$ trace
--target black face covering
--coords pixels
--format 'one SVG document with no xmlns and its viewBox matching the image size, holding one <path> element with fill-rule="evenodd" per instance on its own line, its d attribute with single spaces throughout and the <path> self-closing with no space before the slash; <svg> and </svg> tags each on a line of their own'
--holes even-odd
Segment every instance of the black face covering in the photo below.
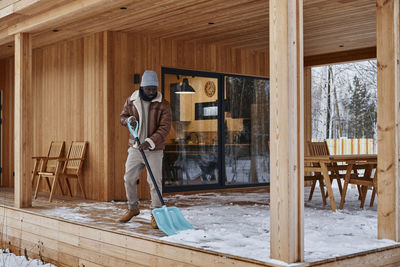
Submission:
<svg viewBox="0 0 400 267">
<path fill-rule="evenodd" d="M 154 97 L 150 98 L 147 96 L 146 95 L 141 87 L 139 90 L 139 95 L 142 100 L 147 101 L 151 101 L 158 96 L 157 95 L 157 93 Z"/>
</svg>

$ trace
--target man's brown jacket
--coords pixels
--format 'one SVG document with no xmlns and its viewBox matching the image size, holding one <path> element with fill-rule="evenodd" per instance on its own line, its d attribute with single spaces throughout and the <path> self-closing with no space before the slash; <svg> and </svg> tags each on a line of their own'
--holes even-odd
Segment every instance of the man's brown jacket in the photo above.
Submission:
<svg viewBox="0 0 400 267">
<path fill-rule="evenodd" d="M 171 126 L 172 115 L 170 105 L 167 101 L 162 99 L 162 96 L 160 92 L 157 92 L 156 98 L 151 101 L 149 109 L 148 120 L 148 135 L 149 137 L 145 139 L 150 145 L 150 150 L 163 150 L 165 147 L 165 139 L 169 133 Z M 127 99 L 124 105 L 123 110 L 120 115 L 120 121 L 122 125 L 127 126 L 127 119 L 132 115 L 139 123 L 139 134 L 143 125 L 140 124 L 141 119 L 142 107 L 141 101 L 139 95 L 139 91 L 137 90 Z M 137 145 L 132 134 L 130 134 L 129 141 L 129 146 L 137 147 Z M 136 127 L 133 124 L 132 127 Z"/>
</svg>

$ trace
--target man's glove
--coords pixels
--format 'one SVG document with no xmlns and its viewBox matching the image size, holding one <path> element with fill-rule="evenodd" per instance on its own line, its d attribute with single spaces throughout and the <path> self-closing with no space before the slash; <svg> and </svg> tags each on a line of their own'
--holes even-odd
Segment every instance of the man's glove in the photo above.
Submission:
<svg viewBox="0 0 400 267">
<path fill-rule="evenodd" d="M 135 127 L 136 122 L 136 118 L 134 116 L 130 116 L 127 120 L 126 122 L 128 123 L 129 122 L 132 127 Z"/>
<path fill-rule="evenodd" d="M 140 151 L 141 150 L 145 150 L 149 148 L 150 146 L 150 144 L 146 141 L 144 142 L 138 147 Z"/>
</svg>

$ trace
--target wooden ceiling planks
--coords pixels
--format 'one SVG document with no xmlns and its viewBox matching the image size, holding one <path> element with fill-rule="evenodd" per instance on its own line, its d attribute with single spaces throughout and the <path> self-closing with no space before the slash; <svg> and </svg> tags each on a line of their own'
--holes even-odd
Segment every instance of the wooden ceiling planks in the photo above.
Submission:
<svg viewBox="0 0 400 267">
<path fill-rule="evenodd" d="M 219 0 L 148 0 L 122 1 L 100 0 L 20 0 L 7 2 L 22 6 L 17 13 L 4 17 L 0 19 L 0 44 L 7 44 L 0 47 L 0 57 L 10 53 L 7 45 L 12 39 L 6 35 L 25 29 L 33 33 L 33 44 L 35 48 L 59 41 L 73 38 L 100 31 L 116 31 L 132 33 L 145 33 L 160 38 L 210 43 L 238 48 L 250 48 L 258 50 L 268 50 L 269 45 L 268 12 L 268 0 L 237 0 L 233 1 Z M 376 0 L 304 0 L 304 55 L 307 56 L 359 49 L 376 46 Z M 45 16 L 47 14 L 53 15 L 50 19 L 35 20 L 35 17 Z M 30 9 L 25 7 L 29 1 L 33 3 Z M 55 27 L 59 32 L 52 32 Z M 65 8 L 66 12 L 56 13 L 63 10 Z M 214 22 L 213 26 L 207 23 Z M 125 10 L 119 9 L 126 6 Z M 56 18 L 59 13 L 61 18 Z"/>
</svg>

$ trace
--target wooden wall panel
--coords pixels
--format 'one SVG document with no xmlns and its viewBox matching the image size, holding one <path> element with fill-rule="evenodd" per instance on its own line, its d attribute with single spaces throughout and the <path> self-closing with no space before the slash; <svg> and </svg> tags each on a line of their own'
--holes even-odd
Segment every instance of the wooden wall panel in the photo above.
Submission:
<svg viewBox="0 0 400 267">
<path fill-rule="evenodd" d="M 114 194 L 113 198 L 119 200 L 126 199 L 123 177 L 125 168 L 125 162 L 127 155 L 128 142 L 129 134 L 125 127 L 122 126 L 119 121 L 119 116 L 122 110 L 125 100 L 129 96 L 133 86 L 133 69 L 131 65 L 134 59 L 132 58 L 133 54 L 131 52 L 133 47 L 128 48 L 127 35 L 121 34 L 113 34 L 113 44 L 114 50 L 113 65 L 114 69 L 113 73 L 114 77 L 113 84 L 115 89 L 113 93 L 114 99 L 113 106 L 114 114 L 111 122 L 115 135 L 114 141 L 112 145 L 115 149 L 115 152 L 113 156 L 114 162 L 113 176 L 112 179 L 114 186 Z M 118 53 L 118 51 L 126 51 L 126 53 Z"/>
<path fill-rule="evenodd" d="M 309 155 L 309 152 L 307 142 L 311 142 L 312 140 L 312 72 L 311 67 L 307 67 L 305 68 L 304 69 L 304 146 L 305 156 Z"/>
<path fill-rule="evenodd" d="M 113 145 L 109 145 L 109 140 L 114 140 L 115 127 L 113 127 L 114 119 L 114 110 L 112 105 L 114 96 L 114 85 L 113 83 L 114 73 L 113 74 L 114 64 L 113 32 L 103 32 L 103 76 L 104 90 L 102 98 L 103 114 L 103 143 L 108 145 L 104 145 L 103 162 L 104 177 L 103 182 L 104 187 L 103 194 L 103 200 L 109 201 L 113 199 L 115 187 L 114 184 L 114 162 L 115 148 Z"/>
<path fill-rule="evenodd" d="M 104 132 L 102 126 L 104 122 L 104 109 L 108 109 L 103 104 L 103 96 L 107 86 L 103 83 L 104 59 L 103 55 L 104 51 L 103 33 L 99 33 L 84 38 L 84 48 L 83 52 L 84 62 L 84 83 L 83 92 L 84 96 L 83 107 L 84 118 L 80 118 L 84 120 L 83 131 L 84 140 L 89 140 L 89 154 L 86 163 L 87 170 L 90 170 L 90 174 L 85 176 L 85 187 L 89 192 L 90 197 L 96 199 L 103 199 L 104 184 L 105 176 L 103 167 L 104 163 L 104 151 L 107 146 L 104 142 Z"/>
<path fill-rule="evenodd" d="M 88 198 L 97 200 L 126 199 L 123 179 L 125 162 L 127 154 L 128 132 L 119 122 L 119 116 L 125 100 L 139 86 L 133 84 L 133 74 L 137 73 L 142 74 L 145 69 L 154 69 L 158 74 L 161 85 L 161 67 L 169 67 L 263 76 L 268 76 L 268 59 L 267 53 L 241 49 L 234 49 L 198 43 L 156 38 L 150 36 L 113 32 L 102 32 L 81 38 L 58 43 L 33 50 L 33 98 L 34 112 L 33 123 L 34 127 L 33 136 L 33 155 L 46 155 L 51 140 L 66 140 L 68 149 L 72 140 L 84 140 L 89 142 L 88 152 L 83 171 L 85 188 Z M 0 83 L 5 89 L 4 102 L 12 104 L 13 80 L 13 64 L 11 58 L 0 61 L 2 69 L 1 77 L 8 76 L 12 79 L 2 79 Z M 12 147 L 4 146 L 4 154 L 9 154 L 11 160 L 5 159 L 3 163 L 5 174 L 3 186 L 13 186 L 12 176 L 13 156 Z M 148 195 L 148 186 L 142 176 L 139 196 L 145 199 Z M 12 145 L 13 135 L 7 132 L 4 143 Z M 82 195 L 73 180 L 73 194 Z M 5 106 L 5 114 L 13 112 L 13 107 L 9 104 Z"/>
<path fill-rule="evenodd" d="M 0 60 L 1 71 L 0 69 L 0 90 L 2 90 L 2 98 L 3 105 L 2 109 L 3 115 L 1 128 L 2 126 L 3 141 L 1 149 L 2 149 L 2 177 L 1 186 L 8 187 L 13 187 L 14 185 L 13 173 L 14 169 L 14 144 L 13 140 L 14 132 L 14 67 L 14 57 Z"/>
<path fill-rule="evenodd" d="M 161 67 L 167 67 L 200 70 L 205 71 L 263 76 L 264 77 L 268 76 L 268 68 L 269 64 L 267 52 L 258 52 L 247 49 L 236 49 L 221 47 L 199 43 L 178 41 L 167 39 L 161 39 L 143 35 L 120 33 L 113 33 L 114 61 L 114 86 L 113 90 L 114 94 L 114 131 L 113 147 L 115 147 L 114 164 L 114 199 L 125 199 L 125 193 L 123 177 L 124 173 L 124 166 L 127 155 L 128 132 L 125 127 L 121 126 L 119 122 L 119 116 L 126 98 L 130 96 L 134 90 L 138 89 L 139 85 L 133 85 L 133 76 L 135 72 L 141 74 L 147 69 L 155 70 L 158 74 L 159 80 L 161 85 Z M 140 197 L 145 198 L 148 196 L 148 186 L 142 176 L 140 184 Z"/>
<path fill-rule="evenodd" d="M 83 40 L 79 39 L 73 41 L 58 43 L 54 45 L 35 50 L 33 54 L 33 75 L 34 97 L 33 101 L 34 105 L 34 155 L 46 155 L 51 141 L 54 140 L 66 141 L 66 150 L 68 151 L 71 141 L 82 141 L 85 139 L 83 134 L 84 120 L 84 102 L 83 71 Z M 86 181 L 86 178 L 87 162 L 84 165 L 84 175 Z M 76 188 L 75 182 L 72 182 L 74 188 Z M 87 140 L 89 143 L 89 151 L 91 140 Z M 47 189 L 43 186 L 42 190 Z M 61 193 L 58 189 L 57 193 Z"/>
</svg>

